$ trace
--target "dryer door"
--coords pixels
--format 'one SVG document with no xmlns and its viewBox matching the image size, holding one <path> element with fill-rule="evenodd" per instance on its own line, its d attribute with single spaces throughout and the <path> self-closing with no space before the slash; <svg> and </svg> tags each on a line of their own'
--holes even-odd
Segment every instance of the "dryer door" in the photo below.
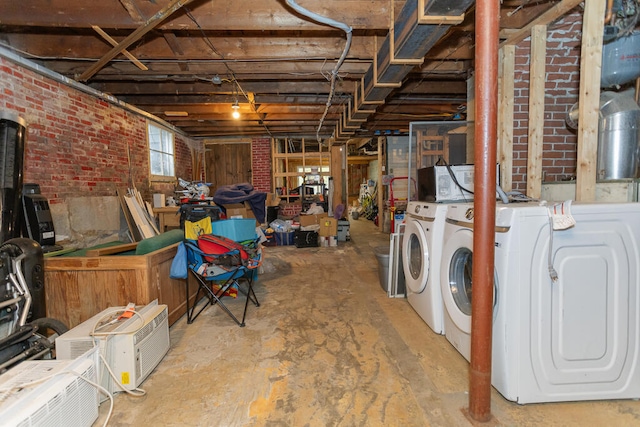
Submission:
<svg viewBox="0 0 640 427">
<path fill-rule="evenodd" d="M 403 239 L 403 265 L 405 276 L 405 281 L 408 292 L 414 294 L 421 293 L 425 290 L 429 273 L 430 264 L 429 249 L 426 234 L 420 223 L 414 219 L 408 218 L 405 227 L 405 233 Z"/>
</svg>

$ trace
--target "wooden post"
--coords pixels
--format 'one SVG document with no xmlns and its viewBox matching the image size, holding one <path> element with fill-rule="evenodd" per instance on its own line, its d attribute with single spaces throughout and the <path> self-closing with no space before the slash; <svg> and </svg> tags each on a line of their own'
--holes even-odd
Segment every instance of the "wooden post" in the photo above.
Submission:
<svg viewBox="0 0 640 427">
<path fill-rule="evenodd" d="M 513 183 L 513 138 L 514 94 L 515 56 L 515 45 L 507 45 L 500 48 L 499 83 L 498 136 L 498 158 L 497 160 L 500 165 L 500 184 L 505 192 L 512 191 Z"/>
<path fill-rule="evenodd" d="M 544 133 L 545 93 L 546 40 L 547 36 L 547 29 L 546 25 L 537 25 L 532 28 L 531 39 L 529 109 L 528 144 L 527 187 L 527 196 L 534 198 L 540 198 L 541 194 L 542 174 L 543 141 Z"/>
<path fill-rule="evenodd" d="M 378 215 L 378 227 L 380 231 L 383 231 L 383 226 L 385 194 L 384 186 L 382 184 L 382 176 L 388 174 L 386 167 L 386 137 L 378 137 L 378 172 L 377 193 Z"/>
<path fill-rule="evenodd" d="M 602 43 L 605 9 L 605 0 L 586 0 L 583 21 L 581 57 L 580 68 L 580 80 L 577 161 L 576 201 L 595 201 L 595 188 L 597 169 L 597 154 L 600 87 L 602 56 Z"/>
<path fill-rule="evenodd" d="M 345 180 L 344 179 L 347 170 L 344 167 L 343 156 L 345 155 L 346 145 L 342 144 L 330 145 L 330 169 L 333 180 L 333 192 L 331 209 L 334 211 L 336 206 L 341 203 L 346 203 L 345 193 L 343 190 Z M 348 208 L 346 204 L 344 208 Z"/>
</svg>

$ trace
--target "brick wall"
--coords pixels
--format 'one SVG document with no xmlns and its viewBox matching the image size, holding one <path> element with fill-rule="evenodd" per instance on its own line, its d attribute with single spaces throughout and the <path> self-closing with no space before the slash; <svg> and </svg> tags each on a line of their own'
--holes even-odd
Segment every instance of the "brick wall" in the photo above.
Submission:
<svg viewBox="0 0 640 427">
<path fill-rule="evenodd" d="M 149 183 L 149 160 L 146 135 L 147 119 L 143 116 L 29 70 L 4 58 L 0 58 L 0 109 L 13 111 L 28 122 L 28 134 L 25 151 L 24 182 L 39 183 L 43 194 L 49 199 L 51 204 L 59 203 L 70 197 L 115 195 L 114 186 L 128 186 L 130 179 L 148 201 L 152 192 L 173 193 L 174 184 Z M 192 176 L 190 147 L 198 147 L 199 142 L 176 134 L 176 176 L 188 178 Z"/>
<path fill-rule="evenodd" d="M 270 138 L 252 138 L 252 184 L 256 190 L 266 192 L 272 192 L 271 158 L 271 153 Z"/>
<path fill-rule="evenodd" d="M 579 74 L 582 19 L 581 11 L 577 10 L 548 27 L 546 66 L 544 139 L 542 164 L 543 182 L 557 181 L 574 176 L 576 172 L 577 144 L 577 134 L 565 125 L 565 117 L 572 105 L 578 101 L 579 93 Z M 530 39 L 526 39 L 516 46 L 514 90 L 513 185 L 514 190 L 525 191 L 526 187 L 528 131 L 530 44 Z"/>
</svg>

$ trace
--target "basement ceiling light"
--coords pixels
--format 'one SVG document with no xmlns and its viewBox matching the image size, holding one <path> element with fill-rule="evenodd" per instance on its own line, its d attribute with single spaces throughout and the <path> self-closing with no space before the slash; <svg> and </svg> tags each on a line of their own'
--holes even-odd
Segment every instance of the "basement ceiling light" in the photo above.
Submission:
<svg viewBox="0 0 640 427">
<path fill-rule="evenodd" d="M 238 101 L 236 101 L 232 106 L 232 111 L 233 109 L 232 116 L 235 119 L 239 119 L 240 117 L 240 115 Z"/>
<path fill-rule="evenodd" d="M 188 116 L 188 112 L 184 111 L 165 111 L 164 114 L 165 116 L 170 117 L 184 117 Z"/>
</svg>

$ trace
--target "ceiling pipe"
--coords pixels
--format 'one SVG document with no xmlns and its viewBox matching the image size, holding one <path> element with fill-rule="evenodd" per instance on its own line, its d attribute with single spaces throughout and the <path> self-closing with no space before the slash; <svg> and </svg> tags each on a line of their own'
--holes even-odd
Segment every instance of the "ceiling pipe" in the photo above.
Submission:
<svg viewBox="0 0 640 427">
<path fill-rule="evenodd" d="M 336 82 L 339 70 L 345 60 L 351 45 L 352 37 L 352 27 L 345 24 L 312 12 L 300 6 L 293 0 L 286 0 L 286 4 L 293 8 L 297 12 L 317 22 L 331 26 L 342 30 L 346 33 L 347 39 L 343 52 L 331 73 L 331 85 L 324 112 L 320 120 L 318 128 L 316 133 L 316 137 L 319 143 L 321 142 L 320 133 L 325 119 L 327 115 L 335 92 Z"/>
<path fill-rule="evenodd" d="M 495 258 L 494 252 L 496 199 L 497 117 L 499 25 L 499 0 L 478 0 L 476 5 L 475 92 L 475 106 L 474 210 L 474 229 L 472 278 L 473 290 L 471 324 L 471 348 L 469 396 L 469 414 L 474 421 L 485 422 L 491 420 L 491 397 L 492 337 Z"/>
</svg>

